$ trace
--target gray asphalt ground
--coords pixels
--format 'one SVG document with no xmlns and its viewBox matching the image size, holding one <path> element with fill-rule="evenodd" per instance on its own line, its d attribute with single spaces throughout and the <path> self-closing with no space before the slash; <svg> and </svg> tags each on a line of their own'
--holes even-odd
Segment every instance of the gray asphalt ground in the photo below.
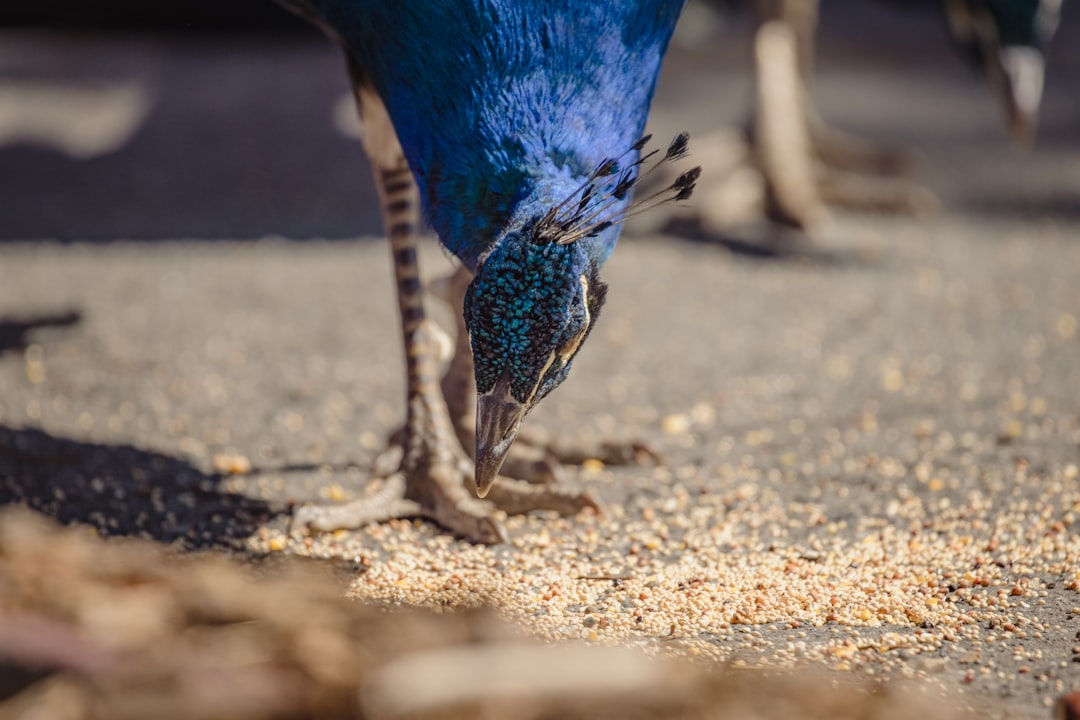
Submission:
<svg viewBox="0 0 1080 720">
<path fill-rule="evenodd" d="M 933 15 L 850 3 L 826 17 L 816 94 L 827 119 L 867 137 L 910 144 L 925 155 L 918 176 L 943 199 L 944 213 L 924 220 L 843 214 L 823 237 L 776 254 L 757 250 L 760 231 L 725 236 L 694 231 L 684 214 L 672 233 L 632 227 L 604 272 L 611 289 L 606 314 L 568 381 L 529 421 L 567 435 L 644 438 L 665 456 L 661 467 L 604 468 L 593 463 L 575 476 L 607 504 L 604 517 L 508 519 L 511 545 L 488 550 L 449 540 L 428 524 L 404 522 L 307 541 L 283 535 L 287 501 L 337 500 L 364 492 L 370 463 L 402 415 L 402 370 L 388 260 L 361 151 L 333 121 L 345 80 L 335 51 L 316 41 L 186 40 L 173 37 L 10 35 L 0 45 L 0 91 L 34 112 L 1 107 L 0 208 L 0 501 L 28 504 L 60 519 L 192 546 L 222 546 L 343 558 L 357 567 L 350 594 L 373 602 L 460 606 L 488 602 L 543 637 L 582 637 L 768 667 L 806 664 L 887 677 L 915 677 L 992 717 L 1049 717 L 1052 698 L 1080 686 L 1080 537 L 1080 285 L 1080 24 L 1067 20 L 1051 62 L 1039 145 L 1025 156 L 1007 148 L 996 106 L 976 77 L 951 54 Z M 740 123 L 749 89 L 739 30 L 697 20 L 706 40 L 687 39 L 672 52 L 658 93 L 652 126 L 661 135 Z M 434 245 L 423 256 L 432 276 L 450 267 Z"/>
</svg>

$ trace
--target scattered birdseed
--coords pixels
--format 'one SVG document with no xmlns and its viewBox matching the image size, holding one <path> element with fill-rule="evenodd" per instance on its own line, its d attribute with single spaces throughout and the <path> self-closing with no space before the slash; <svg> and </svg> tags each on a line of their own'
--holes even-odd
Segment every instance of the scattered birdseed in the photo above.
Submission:
<svg viewBox="0 0 1080 720">
<path fill-rule="evenodd" d="M 603 461 L 595 458 L 587 458 L 582 462 L 581 467 L 584 472 L 589 473 L 598 473 L 604 470 L 605 465 Z"/>
<path fill-rule="evenodd" d="M 285 538 L 288 503 L 315 499 L 333 483 L 357 498 L 373 490 L 367 468 L 401 419 L 399 339 L 383 294 L 357 304 L 356 289 L 388 282 L 382 245 L 222 248 L 95 248 L 93 253 L 49 246 L 3 251 L 11 282 L 0 284 L 4 299 L 48 307 L 58 282 L 79 277 L 94 332 L 50 336 L 47 383 L 27 384 L 24 353 L 0 354 L 0 482 L 18 501 L 107 535 L 140 534 L 183 547 L 239 544 L 258 552 L 333 559 L 347 569 L 351 597 L 385 606 L 419 605 L 440 611 L 489 605 L 528 635 L 637 647 L 648 653 L 779 669 L 807 664 L 961 690 L 973 705 L 1023 705 L 1023 718 L 1074 686 L 1080 560 L 1076 346 L 1056 329 L 1063 308 L 1076 307 L 1076 283 L 1055 268 L 1080 251 L 1078 244 L 1045 236 L 998 253 L 966 224 L 944 220 L 941 231 L 899 224 L 889 231 L 903 262 L 869 266 L 716 261 L 715 248 L 643 241 L 611 265 L 608 282 L 640 291 L 613 294 L 609 317 L 633 318 L 615 358 L 597 341 L 577 364 L 565 391 L 551 397 L 529 422 L 567 432 L 600 427 L 652 443 L 667 463 L 579 473 L 576 479 L 602 500 L 605 512 L 561 519 L 547 514 L 504 518 L 510 543 L 489 549 L 457 541 L 426 521 L 401 520 L 340 533 Z M 159 297 L 182 274 L 186 297 L 260 301 L 221 316 Z M 205 473 L 212 447 L 243 451 L 263 472 L 221 477 Z M 904 293 L 912 278 L 896 268 L 937 267 L 940 292 Z M 1021 257 L 1032 302 L 1018 306 L 1001 293 Z M 882 386 L 883 368 L 899 373 L 904 384 L 894 393 Z M 714 333 L 699 322 L 717 307 L 725 312 Z M 124 314 L 134 292 L 148 299 L 138 313 Z M 625 406 L 607 398 L 612 386 L 624 388 Z M 361 321 L 371 332 L 341 333 Z M 254 362 L 272 352 L 279 363 Z"/>
<path fill-rule="evenodd" d="M 1069 339 L 1076 335 L 1078 327 L 1078 321 L 1075 315 L 1068 313 L 1063 313 L 1057 318 L 1056 329 L 1059 335 L 1065 339 Z"/>
<path fill-rule="evenodd" d="M 38 385 L 44 382 L 46 378 L 46 371 L 44 357 L 44 348 L 40 345 L 35 343 L 27 346 L 24 352 L 25 368 L 25 373 L 27 381 L 34 385 Z"/>
<path fill-rule="evenodd" d="M 691 419 L 688 415 L 679 413 L 664 416 L 661 422 L 662 428 L 665 433 L 669 435 L 678 435 L 687 433 L 692 425 Z"/>
<path fill-rule="evenodd" d="M 212 465 L 215 472 L 233 475 L 245 475 L 251 472 L 252 468 L 251 462 L 246 456 L 232 453 L 218 453 L 213 456 L 212 461 Z"/>
</svg>

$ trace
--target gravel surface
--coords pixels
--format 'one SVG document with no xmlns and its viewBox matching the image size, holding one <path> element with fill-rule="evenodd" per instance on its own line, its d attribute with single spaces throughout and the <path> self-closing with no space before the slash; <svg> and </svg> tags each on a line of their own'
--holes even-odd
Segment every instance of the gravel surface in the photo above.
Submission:
<svg viewBox="0 0 1080 720">
<path fill-rule="evenodd" d="M 168 154 L 177 176 L 158 186 L 131 178 L 168 153 L 194 150 L 210 126 L 173 97 L 175 144 L 138 135 L 123 149 L 96 161 L 61 160 L 56 150 L 0 149 L 0 187 L 17 222 L 0 248 L 0 495 L 110 534 L 135 533 L 182 546 L 339 558 L 347 562 L 350 597 L 395 606 L 492 607 L 533 635 L 633 645 L 655 654 L 721 659 L 755 667 L 812 667 L 920 681 L 989 717 L 1047 718 L 1054 698 L 1080 686 L 1080 98 L 1064 90 L 1080 68 L 1075 22 L 1064 29 L 1047 88 L 1047 113 L 1040 148 L 1026 157 L 1003 148 L 998 114 L 983 90 L 948 53 L 929 16 L 854 10 L 848 25 L 826 27 L 819 90 L 827 115 L 868 136 L 911 142 L 926 153 L 922 176 L 950 211 L 925 221 L 845 216 L 815 244 L 787 246 L 778 256 L 734 238 L 631 230 L 604 273 L 611 290 L 605 316 L 567 383 L 529 422 L 566 434 L 644 438 L 665 456 L 659 467 L 608 468 L 587 462 L 577 479 L 605 501 L 604 515 L 507 518 L 507 547 L 473 547 L 439 533 L 427 523 L 394 522 L 353 533 L 289 538 L 285 533 L 288 502 L 339 501 L 370 491 L 368 467 L 402 416 L 401 367 L 388 258 L 381 241 L 272 240 L 205 243 L 196 228 L 220 221 L 246 237 L 343 237 L 372 225 L 371 198 L 320 169 L 347 152 L 360 155 L 332 121 L 341 85 L 302 88 L 305 110 L 267 90 L 261 61 L 298 57 L 311 72 L 340 72 L 332 53 L 317 45 L 229 50 L 175 42 L 92 47 L 84 67 L 124 67 L 140 56 L 157 59 L 140 70 L 157 92 L 161 77 L 177 78 L 177 95 L 205 99 L 199 89 L 212 72 L 233 78 L 239 107 L 249 114 L 215 116 L 213 142 L 230 143 L 220 124 L 227 117 L 240 149 L 205 153 L 205 169 Z M 716 71 L 745 48 L 707 44 L 673 53 L 659 94 L 654 126 L 661 134 L 737 120 L 741 109 L 723 97 L 747 97 L 737 68 Z M 275 231 L 274 217 L 289 214 L 274 198 L 318 197 L 319 208 L 296 225 Z M 64 57 L 65 40 L 28 42 L 24 63 Z M 20 243 L 17 238 L 168 239 L 168 242 Z M 256 167 L 248 125 L 273 136 Z M 422 257 L 430 275 L 450 268 L 435 246 Z M 929 36 L 939 45 L 910 58 L 910 41 Z M 275 176 L 275 149 L 297 162 Z M 315 158 L 289 143 L 306 132 Z M 315 129 L 295 126 L 298 115 L 322 118 Z M 255 188 L 270 187 L 269 204 L 257 206 Z M 213 203 L 200 203 L 202 182 L 215 190 Z"/>
<path fill-rule="evenodd" d="M 62 529 L 24 512 L 0 511 L 0 717 L 117 720 L 167 717 L 206 720 L 327 718 L 445 720 L 481 717 L 491 720 L 562 720 L 635 717 L 641 720 L 692 720 L 710 717 L 801 718 L 808 720 L 951 720 L 957 713 L 911 683 L 875 684 L 849 676 L 720 669 L 684 660 L 650 658 L 630 648 L 581 643 L 546 644 L 518 633 L 486 612 L 433 613 L 389 611 L 346 599 L 330 574 L 295 557 L 278 557 L 256 570 L 214 555 L 177 554 L 143 541 L 104 542 L 82 527 Z"/>
</svg>

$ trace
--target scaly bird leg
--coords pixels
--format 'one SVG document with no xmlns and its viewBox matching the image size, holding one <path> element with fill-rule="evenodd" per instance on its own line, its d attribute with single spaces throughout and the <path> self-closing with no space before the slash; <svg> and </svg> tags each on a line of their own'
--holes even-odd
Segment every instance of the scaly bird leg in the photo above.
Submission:
<svg viewBox="0 0 1080 720">
<path fill-rule="evenodd" d="M 407 371 L 407 411 L 400 466 L 375 496 L 336 506 L 304 506 L 295 511 L 293 527 L 326 530 L 355 527 L 396 517 L 423 516 L 471 541 L 489 544 L 506 540 L 505 533 L 492 514 L 496 507 L 517 513 L 546 508 L 568 514 L 597 504 L 588 496 L 567 491 L 547 491 L 501 477 L 486 503 L 474 497 L 473 468 L 454 432 L 440 385 L 437 330 L 425 314 L 416 250 L 420 219 L 419 194 L 385 109 L 375 92 L 362 82 L 360 71 L 351 67 L 356 94 L 364 124 L 364 146 L 372 162 L 393 259 Z"/>
<path fill-rule="evenodd" d="M 880 146 L 828 127 L 811 101 L 807 87 L 813 71 L 814 45 L 818 19 L 818 0 L 758 0 L 758 25 L 755 33 L 756 105 L 752 134 L 755 156 L 766 186 L 766 212 L 774 221 L 808 230 L 826 220 L 825 204 L 917 214 L 935 211 L 939 203 L 930 191 L 901 177 L 913 164 L 913 154 L 907 150 Z"/>
</svg>

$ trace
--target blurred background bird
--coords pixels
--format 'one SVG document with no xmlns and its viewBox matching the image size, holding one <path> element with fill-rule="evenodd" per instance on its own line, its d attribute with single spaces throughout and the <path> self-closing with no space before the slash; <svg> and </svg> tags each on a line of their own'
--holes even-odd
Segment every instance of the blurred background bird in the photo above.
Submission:
<svg viewBox="0 0 1080 720">
<path fill-rule="evenodd" d="M 1062 0 L 943 0 L 949 34 L 959 48 L 984 74 L 1003 105 L 1012 139 L 1017 145 L 1026 146 L 1034 140 L 1042 94 L 1047 54 L 1060 20 Z"/>
<path fill-rule="evenodd" d="M 400 468 L 379 496 L 345 506 L 301 508 L 294 522 L 311 528 L 336 529 L 401 515 L 425 515 L 468 539 L 494 543 L 503 537 L 489 504 L 475 500 L 467 486 L 510 513 L 545 507 L 571 513 L 593 502 L 586 494 L 497 477 L 524 420 L 533 407 L 563 381 L 599 315 L 607 291 L 598 271 L 613 251 L 624 219 L 653 205 L 690 196 L 696 176 L 695 169 L 636 204 L 630 197 L 646 163 L 677 160 L 686 154 L 686 136 L 677 137 L 664 154 L 642 153 L 646 140 L 642 134 L 661 61 L 682 6 L 681 0 L 574 2 L 570 0 L 478 0 L 462 3 L 331 0 L 289 0 L 288 5 L 324 28 L 344 48 L 363 125 L 363 145 L 372 162 L 395 267 L 407 365 L 408 405 Z M 438 332 L 425 316 L 415 246 L 424 219 L 463 267 L 458 282 L 450 282 L 471 347 L 459 343 L 451 383 L 439 383 Z M 463 451 L 460 439 L 470 437 L 459 408 L 449 408 L 440 385 L 460 388 L 470 374 L 476 381 L 475 445 Z"/>
<path fill-rule="evenodd" d="M 934 194 L 910 178 L 917 153 L 911 149 L 854 136 L 827 124 L 812 97 L 814 62 L 820 14 L 820 0 L 751 0 L 742 4 L 752 17 L 754 85 L 754 105 L 749 122 L 750 160 L 761 176 L 763 214 L 775 224 L 811 233 L 828 225 L 828 205 L 921 215 L 938 210 L 939 204 Z M 1011 139 L 1017 146 L 1026 147 L 1033 141 L 1041 98 L 1046 57 L 1060 18 L 1062 0 L 934 0 L 942 10 L 951 41 L 984 76 L 1002 104 Z M 730 0 L 710 0 L 709 5 L 730 14 L 738 6 Z M 899 12 L 910 10 L 910 2 L 888 2 Z M 699 148 L 708 148 L 714 139 L 703 138 Z"/>
<path fill-rule="evenodd" d="M 904 177 L 913 165 L 913 153 L 905 149 L 876 144 L 827 127 L 810 98 L 815 40 L 819 16 L 820 0 L 755 0 L 756 19 L 754 64 L 758 87 L 753 130 L 754 154 L 765 177 L 767 214 L 774 220 L 806 230 L 819 225 L 826 217 L 825 204 L 922 214 L 935 209 L 938 203 L 929 191 Z M 941 0 L 950 36 L 960 49 L 981 70 L 1002 101 L 1011 137 L 1019 146 L 1027 146 L 1033 138 L 1042 91 L 1046 55 L 1059 20 L 1062 0 Z"/>
</svg>

